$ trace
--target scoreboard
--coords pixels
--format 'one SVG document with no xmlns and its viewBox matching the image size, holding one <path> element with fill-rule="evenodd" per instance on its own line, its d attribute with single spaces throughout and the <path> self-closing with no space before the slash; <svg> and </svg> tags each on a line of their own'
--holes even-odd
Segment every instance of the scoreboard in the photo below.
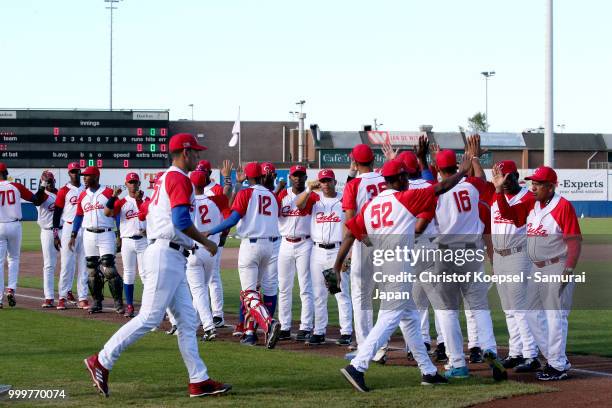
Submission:
<svg viewBox="0 0 612 408">
<path fill-rule="evenodd" d="M 102 168 L 165 168 L 170 164 L 167 148 L 170 135 L 168 133 L 169 111 L 98 111 L 64 110 L 0 110 L 0 160 L 10 168 L 64 168 L 69 162 L 78 161 L 82 167 L 95 166 Z"/>
</svg>

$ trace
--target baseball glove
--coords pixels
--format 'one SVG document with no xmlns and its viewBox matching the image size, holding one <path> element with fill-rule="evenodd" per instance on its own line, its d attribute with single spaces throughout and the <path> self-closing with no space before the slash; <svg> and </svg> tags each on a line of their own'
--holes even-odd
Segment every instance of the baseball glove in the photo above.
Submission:
<svg viewBox="0 0 612 408">
<path fill-rule="evenodd" d="M 338 283 L 335 272 L 334 272 L 333 268 L 329 268 L 324 270 L 323 269 L 322 273 L 324 277 L 326 285 L 330 293 L 333 295 L 337 293 L 341 292 L 341 290 L 338 286 Z"/>
</svg>

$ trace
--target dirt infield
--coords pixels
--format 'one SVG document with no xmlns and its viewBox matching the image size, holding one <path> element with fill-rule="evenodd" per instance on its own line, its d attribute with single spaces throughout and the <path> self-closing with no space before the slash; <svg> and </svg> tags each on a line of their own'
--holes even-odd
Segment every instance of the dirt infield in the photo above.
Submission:
<svg viewBox="0 0 612 408">
<path fill-rule="evenodd" d="M 582 405 L 601 406 L 612 406 L 612 359 L 593 356 L 570 355 L 572 366 L 569 380 L 547 384 L 557 391 L 498 400 L 476 405 L 480 407 L 514 407 L 551 406 L 556 408 L 573 407 Z M 74 308 L 70 308 L 64 311 L 58 311 L 54 309 L 41 309 L 40 305 L 43 297 L 42 290 L 35 289 L 19 288 L 17 294 L 17 307 L 40 311 L 42 313 L 59 313 L 72 317 L 107 321 L 119 324 L 125 323 L 126 319 L 110 311 L 111 302 L 105 301 L 105 306 L 109 307 L 108 312 L 89 316 L 86 311 Z M 338 332 L 336 327 L 328 330 L 328 343 L 322 346 L 312 347 L 294 341 L 280 342 L 277 347 L 286 350 L 341 357 L 347 352 L 347 348 L 336 346 L 333 342 Z M 29 252 L 21 255 L 21 276 L 41 276 L 42 254 Z M 394 337 L 390 345 L 394 350 L 390 352 L 387 365 L 415 366 L 415 362 L 407 360 L 403 351 L 403 341 L 399 338 Z M 218 340 L 236 342 L 239 340 L 231 335 L 233 326 L 236 322 L 236 316 L 226 313 L 226 327 L 219 330 Z M 236 268 L 238 249 L 228 248 L 223 251 L 222 268 Z M 470 365 L 470 369 L 473 374 L 483 376 L 490 376 L 490 372 L 486 364 Z M 511 380 L 522 382 L 535 382 L 534 374 L 516 374 L 511 372 L 509 376 Z M 167 329 L 169 325 L 165 320 L 160 328 Z M 499 353 L 504 355 L 504 349 Z"/>
</svg>

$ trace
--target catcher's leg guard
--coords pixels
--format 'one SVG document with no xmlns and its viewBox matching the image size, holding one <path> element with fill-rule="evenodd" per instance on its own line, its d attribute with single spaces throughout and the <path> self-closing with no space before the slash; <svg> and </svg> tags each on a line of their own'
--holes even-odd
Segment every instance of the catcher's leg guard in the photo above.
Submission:
<svg viewBox="0 0 612 408">
<path fill-rule="evenodd" d="M 101 311 L 101 306 L 103 298 L 103 292 L 104 278 L 100 271 L 98 267 L 100 258 L 97 256 L 90 257 L 86 257 L 86 265 L 88 273 L 88 286 L 92 297 L 94 301 L 94 305 L 89 309 L 95 312 L 97 311 Z M 98 307 L 100 310 L 95 309 Z"/>
<path fill-rule="evenodd" d="M 247 312 L 248 317 L 251 317 L 261 327 L 263 331 L 267 333 L 271 322 L 272 318 L 262 301 L 260 293 L 252 290 L 241 291 L 240 295 L 242 302 Z"/>
<path fill-rule="evenodd" d="M 108 283 L 110 291 L 115 303 L 115 308 L 118 313 L 123 313 L 123 278 L 119 275 L 115 266 L 115 256 L 111 254 L 106 254 L 101 257 L 101 269 Z"/>
</svg>

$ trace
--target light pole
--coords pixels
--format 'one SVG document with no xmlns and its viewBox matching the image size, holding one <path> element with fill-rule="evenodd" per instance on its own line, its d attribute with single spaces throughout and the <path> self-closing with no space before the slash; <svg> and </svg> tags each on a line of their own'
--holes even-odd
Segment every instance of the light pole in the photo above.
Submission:
<svg viewBox="0 0 612 408">
<path fill-rule="evenodd" d="M 110 5 L 105 8 L 110 10 L 110 58 L 109 62 L 110 68 L 110 73 L 109 77 L 110 87 L 109 91 L 110 93 L 110 99 L 109 104 L 111 112 L 113 108 L 113 10 L 118 9 L 113 5 L 118 2 L 122 0 L 103 0 Z"/>
<path fill-rule="evenodd" d="M 194 121 L 194 104 L 190 104 L 187 106 L 191 107 L 191 121 Z"/>
<path fill-rule="evenodd" d="M 480 73 L 483 75 L 485 79 L 485 116 L 487 128 L 488 130 L 489 125 L 488 104 L 488 82 L 489 78 L 495 76 L 495 71 L 484 71 Z"/>
<path fill-rule="evenodd" d="M 384 126 L 383 125 L 382 123 L 378 123 L 378 119 L 376 118 L 375 117 L 373 121 L 374 123 L 374 130 L 377 131 L 380 126 Z"/>
<path fill-rule="evenodd" d="M 554 121 L 553 98 L 553 9 L 553 0 L 546 0 L 546 25 L 545 48 L 545 96 L 544 151 L 544 165 L 554 168 Z"/>
<path fill-rule="evenodd" d="M 304 159 L 304 119 L 306 118 L 306 114 L 302 112 L 303 106 L 306 102 L 304 99 L 299 101 L 295 104 L 300 106 L 298 129 L 298 161 L 301 163 Z"/>
</svg>

